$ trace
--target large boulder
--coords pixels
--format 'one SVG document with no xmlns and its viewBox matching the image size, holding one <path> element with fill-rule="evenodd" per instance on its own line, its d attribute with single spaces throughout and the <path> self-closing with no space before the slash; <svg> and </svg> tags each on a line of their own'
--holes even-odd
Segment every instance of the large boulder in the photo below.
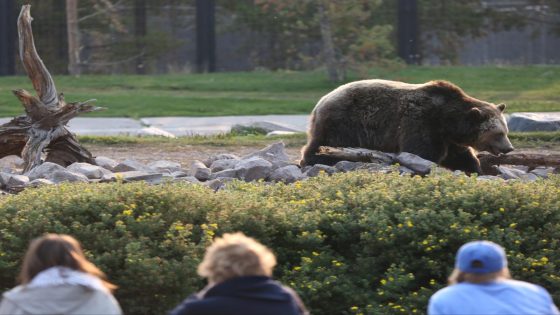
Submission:
<svg viewBox="0 0 560 315">
<path fill-rule="evenodd" d="M 225 153 L 221 153 L 221 154 L 212 155 L 204 161 L 204 163 L 207 167 L 211 167 L 214 161 L 221 160 L 226 160 L 230 159 L 234 160 L 238 160 L 241 158 L 240 157 L 234 154 Z"/>
<path fill-rule="evenodd" d="M 162 172 L 166 171 L 170 173 L 183 170 L 182 169 L 181 164 L 175 162 L 164 160 L 159 160 L 148 164 L 148 167 L 158 172 Z"/>
<path fill-rule="evenodd" d="M 190 171 L 192 176 L 196 178 L 201 181 L 205 181 L 209 179 L 212 172 L 211 171 L 205 164 L 200 161 L 199 161 L 194 160 L 191 164 Z"/>
<path fill-rule="evenodd" d="M 120 179 L 125 182 L 140 181 L 145 181 L 149 183 L 154 184 L 160 183 L 163 177 L 162 173 L 157 173 L 141 171 L 129 171 L 123 172 L 115 173 L 117 179 Z"/>
<path fill-rule="evenodd" d="M 239 160 L 235 159 L 225 159 L 221 160 L 217 160 L 212 163 L 210 167 L 211 171 L 214 172 L 218 172 L 229 169 L 234 169 L 239 162 Z"/>
<path fill-rule="evenodd" d="M 79 173 L 72 172 L 65 169 L 62 169 L 50 174 L 47 179 L 51 181 L 56 184 L 64 182 L 88 182 L 88 178 L 84 175 Z"/>
<path fill-rule="evenodd" d="M 135 160 L 129 159 L 127 159 L 116 166 L 114 167 L 113 172 L 122 172 L 137 171 L 152 172 L 153 170 L 147 166 Z"/>
<path fill-rule="evenodd" d="M 235 169 L 239 178 L 248 182 L 261 179 L 266 179 L 272 171 L 272 163 L 258 156 L 253 157 L 241 160 L 236 166 Z"/>
<path fill-rule="evenodd" d="M 12 174 L 10 173 L 0 172 L 0 187 L 4 187 L 10 189 L 14 187 L 22 187 L 28 184 L 29 183 L 29 179 L 27 176 L 23 175 Z"/>
<path fill-rule="evenodd" d="M 292 183 L 296 181 L 300 180 L 304 178 L 304 176 L 299 167 L 295 165 L 289 165 L 277 169 L 273 171 L 269 177 L 270 180 L 276 182 Z"/>
<path fill-rule="evenodd" d="M 286 163 L 290 164 L 290 158 L 285 151 L 285 146 L 283 142 L 278 142 L 270 145 L 261 150 L 254 152 L 243 157 L 243 160 L 245 160 L 256 157 L 263 159 L 270 162 L 274 167 L 274 168 L 286 166 Z"/>
<path fill-rule="evenodd" d="M 86 163 L 80 163 L 76 162 L 78 163 L 74 163 L 67 167 L 67 170 L 72 172 L 81 174 L 85 176 L 89 179 L 108 179 L 114 176 L 112 172 L 99 166 Z"/>
<path fill-rule="evenodd" d="M 337 172 L 337 168 L 334 167 L 321 164 L 316 164 L 306 170 L 305 172 L 305 176 L 309 177 L 313 177 L 318 176 L 321 172 L 325 173 L 329 175 L 331 175 Z"/>
<path fill-rule="evenodd" d="M 99 166 L 111 171 L 114 171 L 115 167 L 120 164 L 118 162 L 110 158 L 102 156 L 99 156 L 95 158 L 95 164 Z"/>
<path fill-rule="evenodd" d="M 422 174 L 428 174 L 432 168 L 436 167 L 436 163 L 422 158 L 416 155 L 406 152 L 402 152 L 397 155 L 396 160 L 402 165 L 412 170 L 417 173 Z"/>
<path fill-rule="evenodd" d="M 509 116 L 508 123 L 508 127 L 510 131 L 560 131 L 560 112 L 552 113 L 531 113 L 521 112 L 519 113 L 514 113 Z"/>
<path fill-rule="evenodd" d="M 31 182 L 32 181 L 39 178 L 49 178 L 50 176 L 51 175 L 57 171 L 65 171 L 67 170 L 63 167 L 57 164 L 49 162 L 44 162 L 44 163 L 34 168 L 26 174 L 29 178 Z"/>
</svg>

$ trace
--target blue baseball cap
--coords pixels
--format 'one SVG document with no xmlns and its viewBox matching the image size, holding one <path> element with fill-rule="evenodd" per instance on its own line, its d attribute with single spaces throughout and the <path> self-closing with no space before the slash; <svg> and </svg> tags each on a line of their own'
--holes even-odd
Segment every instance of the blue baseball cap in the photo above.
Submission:
<svg viewBox="0 0 560 315">
<path fill-rule="evenodd" d="M 488 241 L 475 241 L 464 244 L 458 251 L 457 254 L 455 267 L 461 271 L 468 273 L 483 274 L 496 272 L 501 270 L 507 266 L 507 258 L 504 249 L 498 244 Z"/>
</svg>

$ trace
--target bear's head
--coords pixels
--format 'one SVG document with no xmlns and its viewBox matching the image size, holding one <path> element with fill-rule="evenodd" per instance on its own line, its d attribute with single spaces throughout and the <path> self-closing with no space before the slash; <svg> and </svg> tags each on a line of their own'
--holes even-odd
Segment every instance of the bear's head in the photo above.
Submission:
<svg viewBox="0 0 560 315">
<path fill-rule="evenodd" d="M 507 105 L 503 104 L 495 105 L 469 96 L 461 89 L 452 83 L 445 81 L 432 81 L 423 85 L 422 89 L 428 93 L 429 103 L 433 104 L 437 110 L 439 123 L 445 136 L 452 142 L 464 146 L 469 146 L 479 151 L 487 151 L 495 155 L 504 154 L 514 150 L 512 145 L 507 136 L 508 132 L 508 128 L 503 113 Z"/>
<path fill-rule="evenodd" d="M 514 150 L 514 148 L 507 136 L 508 132 L 508 128 L 503 113 L 507 105 L 503 104 L 495 105 L 483 102 L 479 107 L 472 107 L 468 112 L 468 119 L 475 122 L 478 130 L 476 139 L 472 143 L 468 144 L 479 151 L 487 151 L 494 155 L 504 154 Z"/>
</svg>

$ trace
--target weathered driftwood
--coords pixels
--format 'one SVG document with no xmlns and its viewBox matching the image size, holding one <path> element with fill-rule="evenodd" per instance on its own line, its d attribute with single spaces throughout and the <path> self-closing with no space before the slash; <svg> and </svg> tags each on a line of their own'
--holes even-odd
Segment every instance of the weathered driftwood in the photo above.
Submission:
<svg viewBox="0 0 560 315">
<path fill-rule="evenodd" d="M 18 20 L 19 46 L 20 58 L 37 94 L 37 97 L 22 89 L 12 91 L 24 106 L 26 115 L 17 117 L 6 124 L 0 126 L 0 158 L 9 155 L 20 155 L 24 161 L 24 172 L 27 172 L 42 163 L 42 155 L 46 152 L 46 160 L 66 166 L 75 162 L 85 162 L 95 164 L 91 153 L 80 145 L 73 134 L 66 127 L 67 122 L 82 113 L 103 109 L 89 104 L 90 101 L 82 102 L 66 103 L 62 93 L 58 95 L 53 79 L 37 53 L 34 42 L 31 25 L 30 5 L 23 5 Z"/>
<path fill-rule="evenodd" d="M 560 154 L 549 154 L 545 153 L 541 154 L 531 153 L 509 153 L 505 155 L 495 156 L 488 153 L 479 153 L 478 157 L 480 161 L 483 172 L 488 175 L 496 175 L 497 172 L 494 166 L 497 165 L 523 165 L 529 167 L 530 170 L 540 166 L 560 168 Z"/>
<path fill-rule="evenodd" d="M 555 167 L 560 167 L 560 154 L 546 154 L 524 153 L 509 153 L 506 155 L 495 156 L 487 153 L 478 154 L 484 175 L 497 175 L 494 165 L 521 165 L 528 166 L 530 170 L 538 166 Z M 370 162 L 387 161 L 382 159 L 392 155 L 383 152 L 361 148 L 338 148 L 322 146 L 317 154 L 322 155 L 326 155 L 349 161 L 362 162 Z"/>
</svg>

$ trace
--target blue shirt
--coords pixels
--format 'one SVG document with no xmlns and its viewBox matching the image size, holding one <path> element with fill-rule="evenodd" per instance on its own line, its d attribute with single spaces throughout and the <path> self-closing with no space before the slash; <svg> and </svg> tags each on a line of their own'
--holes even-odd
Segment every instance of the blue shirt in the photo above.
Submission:
<svg viewBox="0 0 560 315">
<path fill-rule="evenodd" d="M 545 289 L 537 285 L 521 281 L 511 280 L 501 280 L 492 282 L 479 284 L 467 283 L 461 283 L 449 286 L 438 291 L 430 299 L 428 310 L 428 315 L 538 315 L 560 314 L 551 297 Z"/>
</svg>

